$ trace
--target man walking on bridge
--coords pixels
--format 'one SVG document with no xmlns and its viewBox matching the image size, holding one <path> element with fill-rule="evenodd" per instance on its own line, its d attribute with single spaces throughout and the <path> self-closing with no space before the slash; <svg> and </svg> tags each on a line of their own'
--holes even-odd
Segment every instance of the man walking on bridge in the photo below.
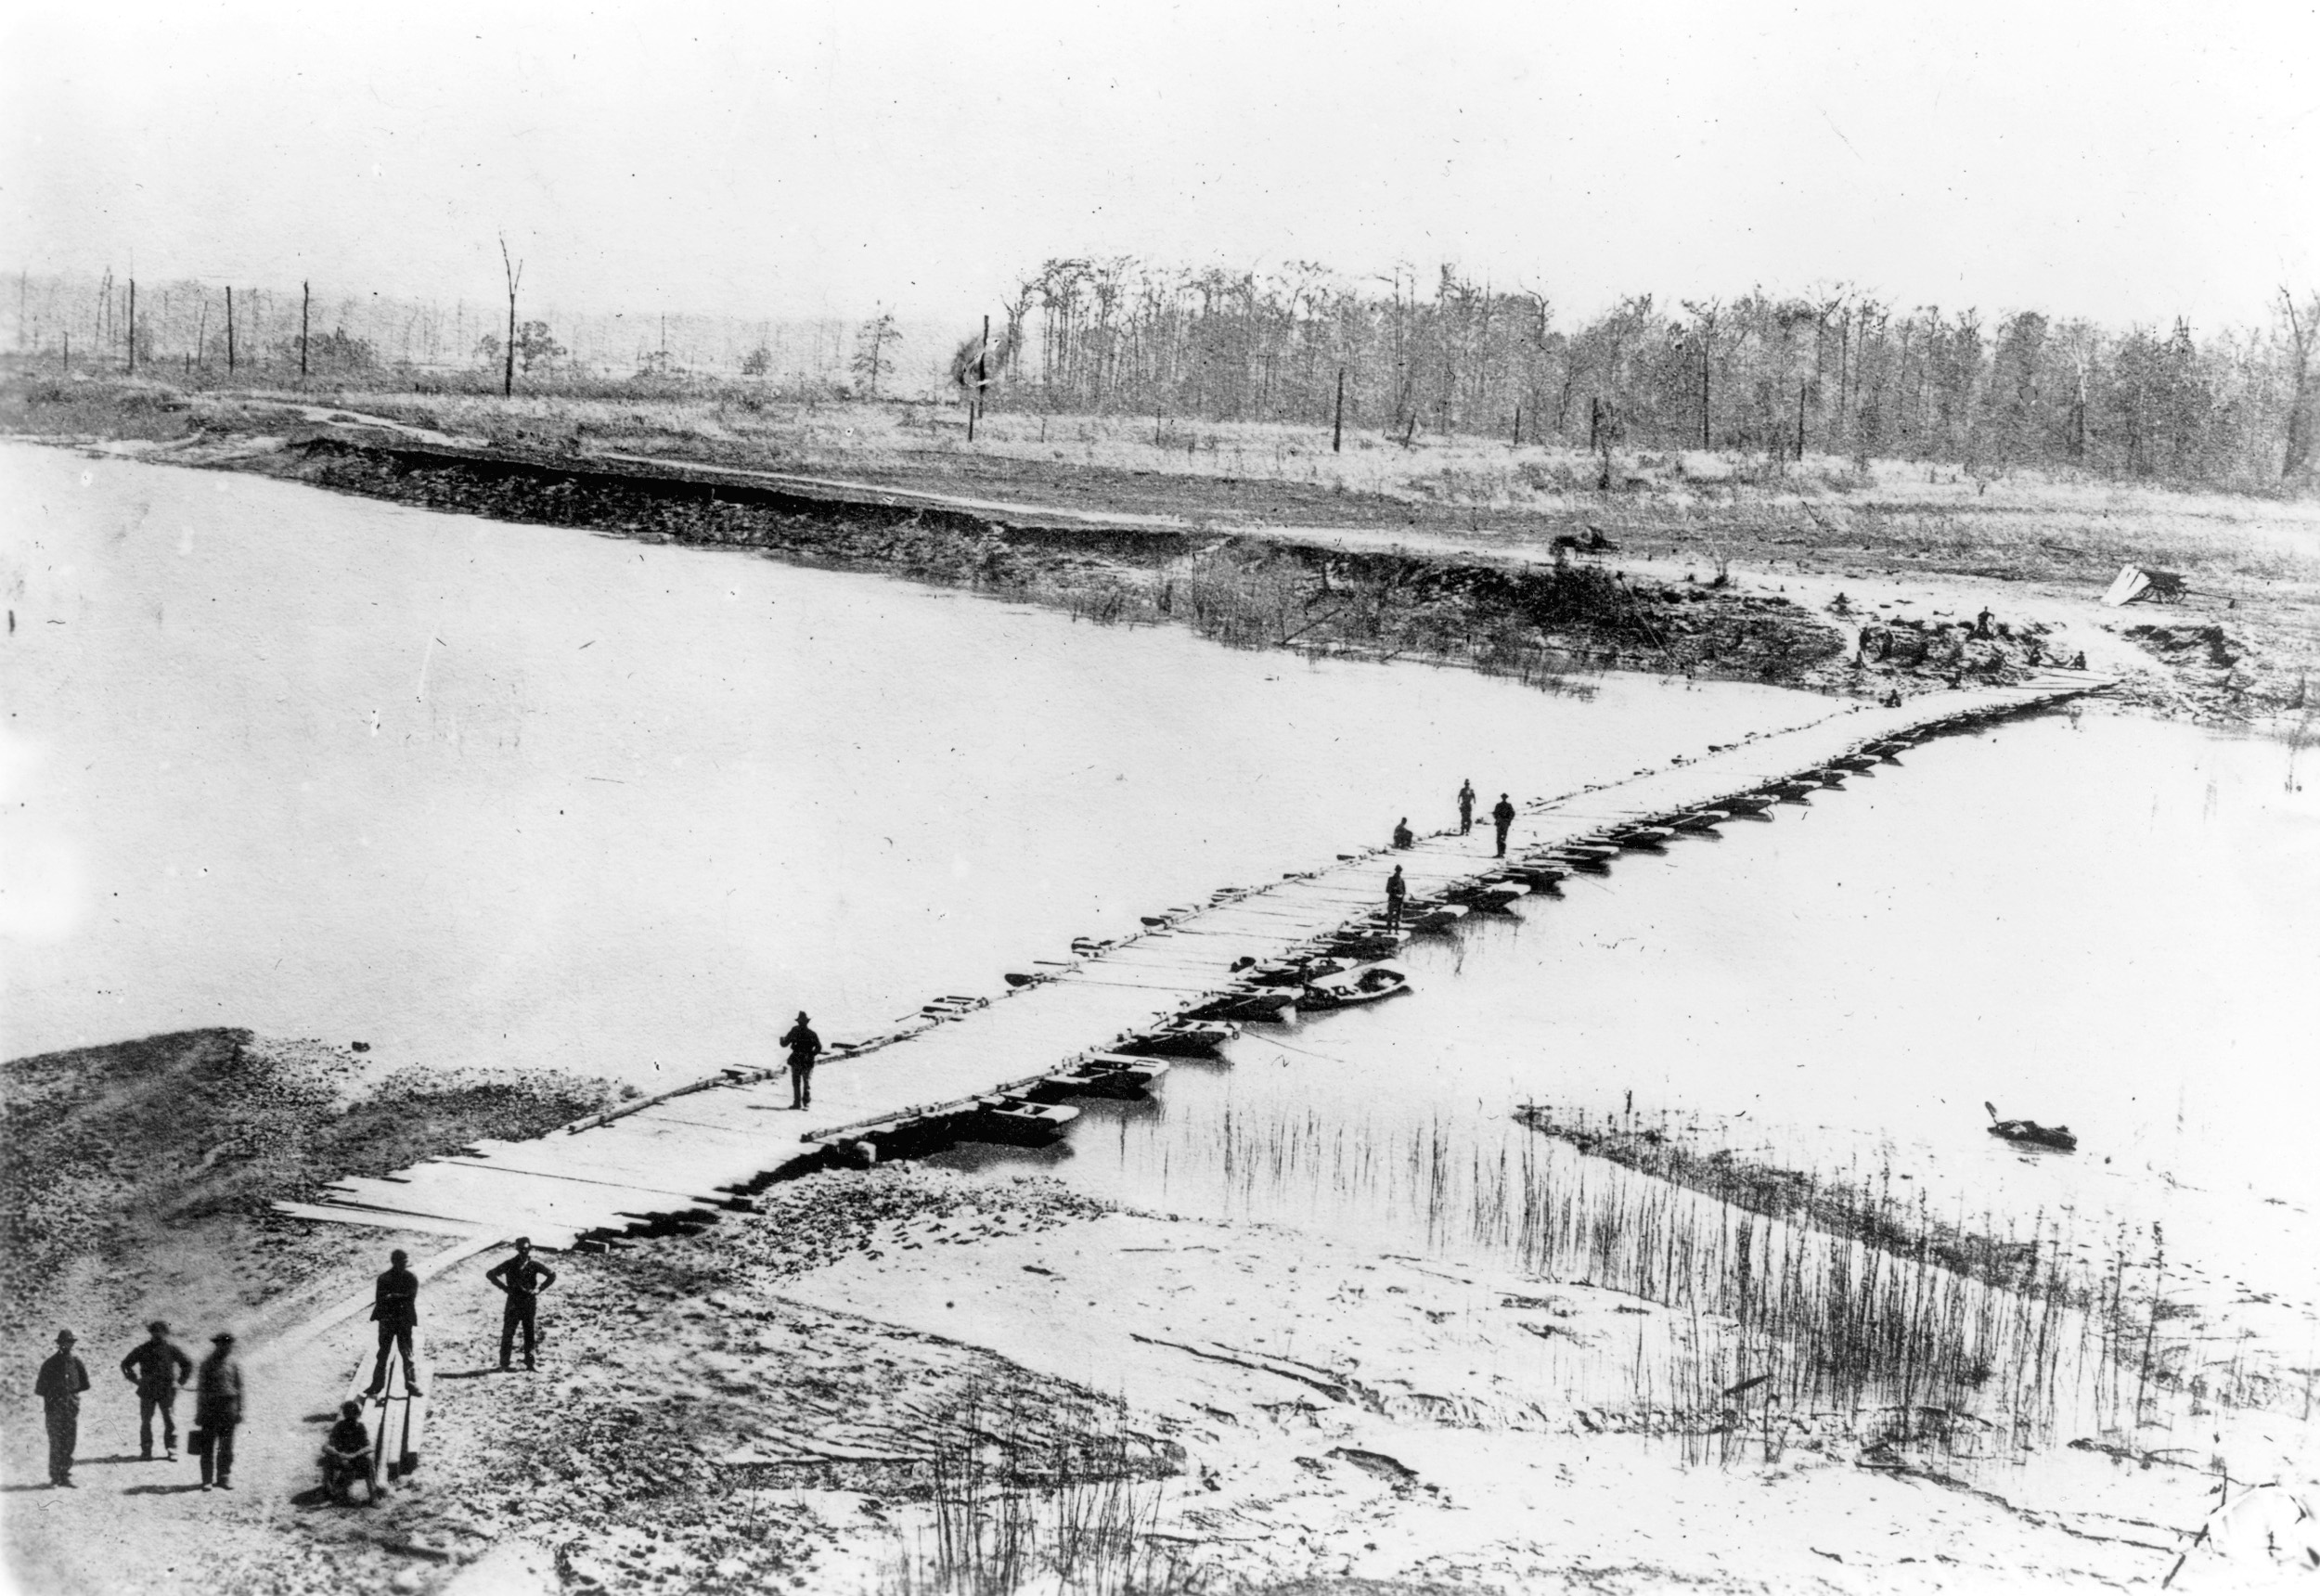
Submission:
<svg viewBox="0 0 2320 1596">
<path fill-rule="evenodd" d="M 1463 781 L 1457 795 L 1457 803 L 1460 819 L 1460 835 L 1465 835 L 1471 832 L 1474 809 L 1476 799 L 1476 795 L 1469 779 Z"/>
<path fill-rule="evenodd" d="M 416 1302 L 419 1281 L 407 1267 L 407 1255 L 400 1249 L 391 1252 L 391 1268 L 377 1277 L 372 1318 L 378 1325 L 378 1350 L 367 1395 L 377 1396 L 385 1389 L 393 1353 L 399 1347 L 404 1365 L 408 1396 L 423 1395 L 418 1384 L 413 1343 L 417 1320 Z"/>
<path fill-rule="evenodd" d="M 1386 929 L 1390 932 L 1398 931 L 1404 909 L 1407 889 L 1401 866 L 1396 865 L 1386 882 Z"/>
<path fill-rule="evenodd" d="M 1496 856 L 1502 857 L 1505 856 L 1509 830 L 1516 813 L 1507 794 L 1502 792 L 1501 798 L 1491 812 L 1496 830 Z"/>
<path fill-rule="evenodd" d="M 521 1325 L 527 1371 L 535 1368 L 536 1309 L 539 1293 L 556 1283 L 556 1272 L 533 1257 L 529 1237 L 516 1238 L 514 1255 L 488 1270 L 485 1280 L 505 1293 L 499 1358 L 500 1371 L 509 1371 L 515 1332 Z"/>
<path fill-rule="evenodd" d="M 810 1088 L 812 1073 L 822 1045 L 817 1034 L 811 1029 L 807 1014 L 801 1010 L 794 1024 L 780 1040 L 780 1045 L 788 1049 L 788 1066 L 793 1081 L 793 1110 L 803 1110 L 810 1108 Z"/>
</svg>

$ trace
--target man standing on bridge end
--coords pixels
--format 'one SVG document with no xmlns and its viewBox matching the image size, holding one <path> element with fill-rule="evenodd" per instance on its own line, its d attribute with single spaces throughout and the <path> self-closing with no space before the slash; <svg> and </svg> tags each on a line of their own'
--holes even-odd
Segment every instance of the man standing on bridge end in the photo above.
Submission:
<svg viewBox="0 0 2320 1596">
<path fill-rule="evenodd" d="M 514 1335 L 521 1325 L 527 1371 L 535 1368 L 536 1309 L 539 1292 L 555 1284 L 556 1273 L 533 1257 L 529 1237 L 517 1237 L 514 1255 L 496 1266 L 486 1273 L 486 1281 L 506 1294 L 500 1344 L 499 1370 L 510 1371 Z"/>
<path fill-rule="evenodd" d="M 1507 794 L 1502 792 L 1501 798 L 1491 812 L 1496 830 L 1496 856 L 1502 857 L 1505 856 L 1509 830 L 1516 813 Z"/>
<path fill-rule="evenodd" d="M 788 1066 L 793 1081 L 793 1109 L 801 1111 L 810 1107 L 810 1088 L 812 1073 L 822 1045 L 817 1034 L 811 1029 L 807 1014 L 801 1010 L 794 1024 L 780 1040 L 780 1045 L 788 1049 Z"/>
<path fill-rule="evenodd" d="M 1460 819 L 1460 835 L 1465 835 L 1471 832 L 1474 809 L 1476 799 L 1476 795 L 1469 779 L 1463 780 L 1457 795 L 1457 804 Z"/>
<path fill-rule="evenodd" d="M 407 1267 L 407 1254 L 396 1249 L 391 1253 L 391 1268 L 377 1277 L 372 1318 L 378 1325 L 378 1350 L 367 1395 L 377 1396 L 386 1388 L 392 1354 L 399 1347 L 404 1365 L 407 1394 L 415 1397 L 423 1394 L 418 1384 L 413 1342 L 417 1320 L 416 1299 L 419 1281 Z"/>
<path fill-rule="evenodd" d="M 1402 867 L 1396 865 L 1386 883 L 1386 929 L 1390 932 L 1398 932 L 1404 910 L 1407 890 Z"/>
</svg>

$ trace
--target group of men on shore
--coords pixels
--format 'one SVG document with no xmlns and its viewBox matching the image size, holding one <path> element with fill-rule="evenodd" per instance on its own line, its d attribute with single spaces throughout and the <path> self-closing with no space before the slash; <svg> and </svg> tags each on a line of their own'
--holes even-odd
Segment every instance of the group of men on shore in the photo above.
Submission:
<svg viewBox="0 0 2320 1596">
<path fill-rule="evenodd" d="M 166 1461 L 178 1460 L 176 1396 L 190 1379 L 196 1390 L 188 1442 L 200 1462 L 202 1489 L 232 1488 L 233 1437 L 243 1417 L 244 1383 L 234 1334 L 223 1331 L 213 1336 L 213 1349 L 198 1365 L 172 1341 L 168 1322 L 157 1319 L 148 1324 L 148 1339 L 136 1345 L 121 1359 L 120 1371 L 138 1396 L 140 1459 L 153 1461 L 155 1419 L 159 1418 Z M 44 1405 L 47 1444 L 47 1476 L 51 1488 L 76 1488 L 71 1475 L 77 1446 L 81 1400 L 92 1384 L 72 1331 L 59 1330 L 55 1351 L 40 1367 L 33 1390 Z"/>
<path fill-rule="evenodd" d="M 188 1382 L 196 1394 L 187 1439 L 200 1464 L 201 1489 L 232 1489 L 236 1435 L 245 1417 L 245 1379 L 232 1332 L 213 1335 L 213 1350 L 198 1364 L 172 1341 L 169 1323 L 156 1319 L 148 1325 L 148 1335 L 121 1359 L 120 1371 L 137 1393 L 141 1461 L 153 1461 L 155 1419 L 167 1461 L 179 1457 L 176 1399 Z M 47 1478 L 52 1488 L 72 1488 L 82 1396 L 93 1387 L 71 1330 L 58 1331 L 55 1353 L 41 1364 L 32 1391 L 44 1406 L 47 1440 Z M 421 1396 L 414 1349 L 419 1281 L 405 1252 L 396 1249 L 375 1282 L 371 1316 L 379 1334 L 367 1398 L 385 1393 L 393 1363 L 400 1356 L 407 1396 Z M 513 1254 L 486 1271 L 485 1280 L 504 1294 L 498 1367 L 510 1371 L 516 1336 L 521 1332 L 526 1370 L 535 1369 L 538 1296 L 556 1282 L 556 1273 L 534 1256 L 528 1237 L 518 1237 Z M 325 1485 L 336 1497 L 349 1481 L 370 1473 L 371 1445 L 364 1401 L 348 1399 L 328 1435 L 321 1459 Z"/>
</svg>

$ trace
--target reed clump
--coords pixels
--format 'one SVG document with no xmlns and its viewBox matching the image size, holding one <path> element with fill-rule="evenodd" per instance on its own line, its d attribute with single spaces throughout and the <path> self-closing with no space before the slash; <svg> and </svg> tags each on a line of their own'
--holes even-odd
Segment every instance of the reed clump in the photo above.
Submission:
<svg viewBox="0 0 2320 1596">
<path fill-rule="evenodd" d="M 1027 1402 L 1020 1392 L 972 1385 L 938 1425 L 930 1464 L 927 1528 L 883 1585 L 895 1596 L 1008 1596 L 1025 1589 L 1051 1590 L 1066 1596 L 1187 1596 L 1205 1588 L 1205 1575 L 1190 1555 L 1193 1540 L 1161 1529 L 1166 1480 L 1183 1467 L 1180 1448 L 1131 1429 L 1122 1409 L 1098 1399 Z"/>
<path fill-rule="evenodd" d="M 1633 1401 L 1666 1430 L 1777 1450 L 1818 1415 L 1838 1415 L 1852 1438 L 1872 1448 L 1917 1448 L 1950 1458 L 1988 1457 L 2050 1441 L 2062 1420 L 2105 1428 L 2148 1403 L 2124 1359 L 2140 1349 L 2114 1320 L 2133 1311 L 2071 1268 L 2060 1235 L 1968 1243 L 1956 1229 L 1912 1225 L 1866 1203 L 1815 1195 L 1832 1183 L 1778 1181 L 1777 1211 L 1757 1212 L 1732 1199 L 1746 1191 L 1700 1190 L 1528 1135 L 1490 1147 L 1439 1119 L 1387 1131 L 1321 1113 L 1276 1110 L 1263 1116 L 1227 1112 L 1215 1153 L 1229 1205 L 1275 1215 L 1299 1199 L 1316 1210 L 1366 1210 L 1438 1253 L 1498 1256 L 1533 1275 L 1618 1292 L 1674 1311 L 1685 1325 L 1662 1357 L 1639 1351 L 1629 1379 Z M 1838 1216 L 1841 1228 L 1823 1229 L 1819 1216 Z"/>
</svg>

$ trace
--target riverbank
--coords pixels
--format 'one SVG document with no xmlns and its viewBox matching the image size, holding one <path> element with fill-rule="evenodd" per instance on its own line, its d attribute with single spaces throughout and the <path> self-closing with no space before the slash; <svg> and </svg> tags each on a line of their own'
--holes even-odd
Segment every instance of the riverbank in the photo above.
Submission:
<svg viewBox="0 0 2320 1596">
<path fill-rule="evenodd" d="M 352 410 L 311 396 L 18 382 L 5 397 L 6 424 L 32 435 L 133 448 L 148 457 L 271 474 L 406 503 L 656 539 L 755 548 L 791 559 L 978 587 L 1107 623 L 1175 622 L 1242 646 L 1440 660 L 1561 687 L 1603 668 L 1762 682 L 1875 696 L 1963 679 L 1996 680 L 2077 659 L 2120 679 L 2122 695 L 2159 713 L 2310 736 L 2305 678 L 2320 658 L 2320 509 L 2307 503 L 2019 478 L 1964 479 L 1897 466 L 1764 473 L 1710 457 L 1637 457 L 1611 494 L 1582 488 L 1566 460 L 1488 457 L 1471 442 L 1430 444 L 1387 470 L 1367 446 L 1353 463 L 1316 454 L 1312 439 L 1271 438 L 1272 469 L 1250 468 L 1247 447 L 1143 455 L 1109 422 L 1072 420 L 1106 437 L 1076 450 L 1038 447 L 1006 416 L 973 451 L 938 428 L 899 424 L 878 405 L 791 418 L 717 405 L 638 406 L 407 394 L 343 394 Z M 2098 595 L 2130 559 L 2185 571 L 2193 589 L 2180 604 L 2107 611 Z"/>
<path fill-rule="evenodd" d="M 435 1407 L 424 1468 L 380 1509 L 289 1513 L 240 1503 L 198 1535 L 182 1587 L 285 1592 L 354 1589 L 453 1590 L 467 1567 L 536 1569 L 535 1589 L 570 1591 L 922 1590 L 979 1577 L 997 1589 L 1053 1589 L 1065 1566 L 1080 1589 L 1321 1591 L 1985 1589 L 2031 1578 L 2059 1590 L 2157 1583 L 2209 1512 L 2211 1474 L 2172 1463 L 2121 1468 L 2108 1439 L 1970 1473 L 1837 1415 L 1783 1415 L 1784 1447 L 1707 1458 L 1698 1438 L 1731 1422 L 1635 1396 L 1633 1364 L 1686 1334 L 1684 1318 L 1612 1291 L 1321 1244 L 1299 1233 L 1108 1210 L 1040 1178 L 993 1185 L 918 1167 L 817 1176 L 767 1192 L 766 1209 L 705 1235 L 605 1256 L 560 1257 L 538 1373 L 494 1373 L 496 1315 L 477 1259 L 429 1287 Z M 2271 1559 L 2202 1551 L 2177 1588 L 2228 1589 Z"/>
</svg>

